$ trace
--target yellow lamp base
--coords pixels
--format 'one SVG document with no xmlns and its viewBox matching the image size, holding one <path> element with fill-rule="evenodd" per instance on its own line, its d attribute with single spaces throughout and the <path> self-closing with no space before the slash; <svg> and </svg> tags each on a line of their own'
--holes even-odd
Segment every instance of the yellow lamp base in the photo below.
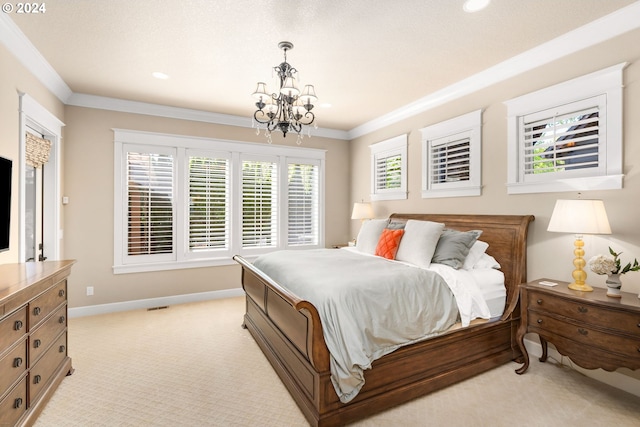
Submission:
<svg viewBox="0 0 640 427">
<path fill-rule="evenodd" d="M 588 285 L 583 283 L 584 284 L 575 283 L 575 282 L 568 285 L 568 288 L 574 290 L 578 291 L 589 292 L 593 291 L 592 287 Z"/>
<path fill-rule="evenodd" d="M 585 283 L 588 274 L 583 269 L 586 264 L 584 257 L 585 253 L 583 249 L 584 243 L 581 235 L 577 235 L 574 244 L 574 253 L 575 257 L 573 262 L 575 269 L 572 273 L 572 275 L 574 282 L 568 285 L 568 288 L 573 290 L 585 292 L 589 292 L 593 291 L 593 288 Z"/>
</svg>

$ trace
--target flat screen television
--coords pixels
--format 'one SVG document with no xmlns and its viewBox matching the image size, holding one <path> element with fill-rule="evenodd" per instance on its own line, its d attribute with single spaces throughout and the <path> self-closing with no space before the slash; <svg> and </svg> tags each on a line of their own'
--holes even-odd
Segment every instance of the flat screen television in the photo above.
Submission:
<svg viewBox="0 0 640 427">
<path fill-rule="evenodd" d="M 0 252 L 9 250 L 11 201 L 12 164 L 12 161 L 8 159 L 0 157 Z"/>
</svg>

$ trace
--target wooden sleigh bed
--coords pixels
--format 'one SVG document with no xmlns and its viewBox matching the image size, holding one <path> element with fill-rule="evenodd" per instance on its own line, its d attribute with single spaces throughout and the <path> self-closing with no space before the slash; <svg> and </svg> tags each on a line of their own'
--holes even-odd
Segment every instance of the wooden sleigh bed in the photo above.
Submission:
<svg viewBox="0 0 640 427">
<path fill-rule="evenodd" d="M 246 312 L 243 324 L 249 331 L 312 426 L 330 426 L 343 425 L 363 418 L 471 377 L 513 360 L 522 361 L 516 338 L 519 317 L 518 302 L 518 285 L 526 280 L 526 255 L 528 226 L 534 216 L 495 215 L 401 214 L 393 214 L 390 219 L 394 221 L 420 220 L 444 223 L 446 227 L 460 231 L 483 230 L 481 240 L 489 244 L 487 252 L 498 261 L 504 274 L 507 293 L 505 311 L 500 319 L 456 329 L 439 336 L 403 347 L 373 362 L 371 369 L 364 371 L 366 383 L 355 399 L 345 404 L 340 401 L 330 379 L 330 355 L 324 340 L 322 326 L 318 312 L 312 304 L 290 293 L 240 256 L 233 257 L 242 267 L 242 285 L 246 295 Z"/>
</svg>

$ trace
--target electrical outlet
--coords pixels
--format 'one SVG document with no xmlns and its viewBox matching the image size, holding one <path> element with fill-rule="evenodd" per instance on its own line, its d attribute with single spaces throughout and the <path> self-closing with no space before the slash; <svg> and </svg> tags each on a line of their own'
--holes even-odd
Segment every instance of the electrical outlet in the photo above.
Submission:
<svg viewBox="0 0 640 427">
<path fill-rule="evenodd" d="M 87 286 L 86 291 L 86 295 L 88 296 L 92 296 L 94 293 L 94 287 L 92 286 Z"/>
</svg>

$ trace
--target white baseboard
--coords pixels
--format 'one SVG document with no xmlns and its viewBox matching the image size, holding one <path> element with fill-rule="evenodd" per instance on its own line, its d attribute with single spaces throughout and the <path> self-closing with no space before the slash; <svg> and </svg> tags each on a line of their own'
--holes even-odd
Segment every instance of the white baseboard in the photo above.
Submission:
<svg viewBox="0 0 640 427">
<path fill-rule="evenodd" d="M 612 372 L 608 372 L 601 369 L 588 370 L 581 367 L 570 361 L 569 357 L 563 356 L 557 352 L 552 343 L 549 343 L 548 350 L 548 357 L 552 358 L 586 376 L 597 380 L 611 386 L 622 390 L 640 397 L 640 381 L 634 378 L 616 371 Z M 539 342 L 526 338 L 524 342 L 530 357 L 530 363 L 529 370 L 534 366 L 533 362 L 542 355 L 542 348 Z"/>
<path fill-rule="evenodd" d="M 139 309 L 145 309 L 185 303 L 242 296 L 244 295 L 243 289 L 230 289 L 223 290 L 163 297 L 104 304 L 72 308 L 68 308 L 68 317 L 70 318 L 87 316 Z"/>
</svg>

